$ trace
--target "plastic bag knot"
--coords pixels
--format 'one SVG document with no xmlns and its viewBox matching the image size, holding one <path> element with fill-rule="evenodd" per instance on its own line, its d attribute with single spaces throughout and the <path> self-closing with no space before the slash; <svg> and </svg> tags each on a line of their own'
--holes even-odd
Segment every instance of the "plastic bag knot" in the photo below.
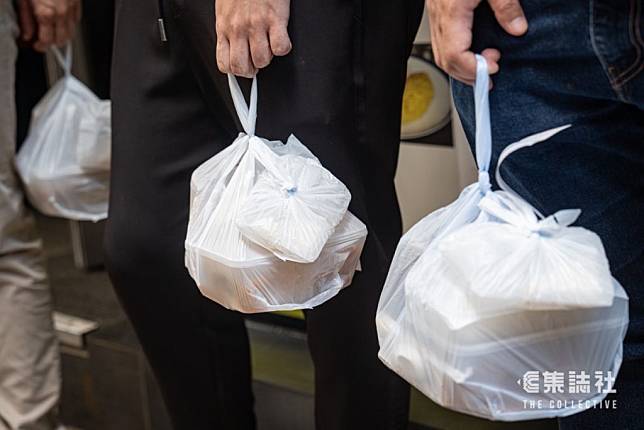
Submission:
<svg viewBox="0 0 644 430">
<path fill-rule="evenodd" d="M 487 171 L 479 171 L 478 181 L 480 190 L 483 195 L 487 194 L 487 192 L 491 191 L 491 186 L 490 179 L 489 175 Z"/>
<path fill-rule="evenodd" d="M 298 189 L 297 186 L 293 185 L 289 185 L 282 187 L 283 192 L 285 193 L 287 197 L 290 197 L 297 193 Z"/>
</svg>

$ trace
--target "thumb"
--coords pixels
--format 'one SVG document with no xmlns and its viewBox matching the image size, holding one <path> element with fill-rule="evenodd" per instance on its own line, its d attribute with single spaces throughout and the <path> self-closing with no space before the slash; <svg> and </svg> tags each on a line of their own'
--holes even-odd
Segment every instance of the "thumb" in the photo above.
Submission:
<svg viewBox="0 0 644 430">
<path fill-rule="evenodd" d="M 497 20 L 502 27 L 510 34 L 516 36 L 521 36 L 528 30 L 528 24 L 526 18 L 519 2 L 519 0 L 489 0 L 490 5 L 494 12 Z"/>
</svg>

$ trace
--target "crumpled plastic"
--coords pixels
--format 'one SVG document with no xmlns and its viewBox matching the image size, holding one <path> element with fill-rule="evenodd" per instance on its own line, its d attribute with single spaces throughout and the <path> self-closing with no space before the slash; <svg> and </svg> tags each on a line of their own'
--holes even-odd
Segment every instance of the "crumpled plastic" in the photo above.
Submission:
<svg viewBox="0 0 644 430">
<path fill-rule="evenodd" d="M 284 146 L 277 145 L 270 148 L 266 145 L 257 144 L 253 146 L 260 164 L 267 166 L 260 174 L 240 210 L 236 224 L 244 236 L 272 252 L 282 259 L 309 264 L 318 258 L 323 248 L 346 213 L 351 197 L 347 187 L 321 165 L 318 159 L 313 156 L 295 136 L 291 135 Z"/>
<path fill-rule="evenodd" d="M 109 188 L 109 168 L 111 137 L 110 112 L 110 101 L 98 99 L 85 85 L 71 75 L 71 47 L 67 46 L 65 57 L 54 47 L 54 53 L 66 75 L 53 86 L 34 109 L 28 135 L 16 157 L 16 168 L 25 186 L 27 197 L 35 208 L 47 215 L 83 221 L 98 221 L 107 217 Z"/>
<path fill-rule="evenodd" d="M 605 391 L 564 392 L 533 389 L 534 379 L 528 385 L 526 375 L 537 373 L 537 385 L 543 372 L 561 371 L 565 379 L 571 371 L 616 376 L 622 361 L 623 341 L 628 324 L 628 297 L 617 281 L 611 277 L 603 246 L 597 235 L 583 228 L 571 226 L 580 214 L 579 210 L 562 210 L 546 218 L 508 187 L 499 173 L 500 164 L 514 151 L 541 142 L 568 127 L 564 126 L 530 136 L 507 147 L 500 156 L 495 175 L 501 191 L 491 190 L 488 172 L 491 155 L 491 136 L 489 123 L 487 66 L 483 57 L 477 57 L 477 79 L 475 87 L 476 133 L 476 155 L 479 168 L 479 182 L 466 188 L 455 202 L 428 215 L 403 236 L 395 255 L 378 307 L 376 321 L 380 347 L 379 356 L 384 363 L 433 400 L 447 408 L 493 420 L 515 421 L 565 416 L 582 411 L 607 396 Z M 544 408 L 526 408 L 525 401 L 543 402 Z"/>
<path fill-rule="evenodd" d="M 231 92 L 239 118 L 244 130 L 231 145 L 205 162 L 194 171 L 191 180 L 190 214 L 186 243 L 186 267 L 202 293 L 227 308 L 249 313 L 310 308 L 327 301 L 350 283 L 359 265 L 359 259 L 367 234 L 366 226 L 347 210 L 349 196 L 347 188 L 323 168 L 315 157 L 293 136 L 285 143 L 263 139 L 255 135 L 257 80 L 253 81 L 250 106 L 246 105 L 235 78 L 229 75 Z M 284 195 L 290 188 L 298 188 L 289 195 Z"/>
</svg>

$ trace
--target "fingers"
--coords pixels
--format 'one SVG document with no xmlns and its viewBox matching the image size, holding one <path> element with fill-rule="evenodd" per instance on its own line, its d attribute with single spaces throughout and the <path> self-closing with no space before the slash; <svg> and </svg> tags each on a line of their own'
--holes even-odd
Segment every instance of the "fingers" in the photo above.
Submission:
<svg viewBox="0 0 644 430">
<path fill-rule="evenodd" d="M 53 20 L 50 22 L 45 22 L 41 19 L 38 23 L 38 38 L 34 46 L 38 51 L 44 52 L 53 44 L 54 38 L 54 29 Z"/>
<path fill-rule="evenodd" d="M 18 3 L 18 15 L 19 23 L 20 27 L 21 37 L 23 41 L 31 41 L 35 35 L 35 31 L 36 25 L 31 7 L 29 0 L 20 0 Z"/>
<path fill-rule="evenodd" d="M 73 12 L 72 16 L 75 23 L 79 23 L 82 16 L 82 4 L 80 0 L 75 0 L 73 6 Z"/>
<path fill-rule="evenodd" d="M 54 27 L 54 44 L 58 46 L 62 46 L 69 40 L 70 36 L 68 25 L 68 15 L 69 11 L 66 0 L 59 0 L 56 9 L 56 17 Z"/>
<path fill-rule="evenodd" d="M 79 0 L 31 0 L 33 5 L 33 16 L 38 27 L 37 32 L 38 36 L 33 48 L 43 52 L 53 45 L 62 46 L 68 42 L 73 36 L 76 24 L 80 18 L 81 12 L 81 6 Z"/>
<path fill-rule="evenodd" d="M 268 34 L 264 32 L 252 32 L 249 43 L 252 62 L 255 69 L 259 69 L 268 66 L 272 59 L 273 55 L 269 42 Z"/>
<path fill-rule="evenodd" d="M 471 49 L 474 12 L 481 0 L 463 0 L 459 1 L 447 0 L 427 0 L 428 12 L 429 17 L 432 47 L 435 63 L 455 79 L 470 85 L 474 84 L 476 77 L 476 58 Z M 527 24 L 518 0 L 489 0 L 500 22 L 504 20 L 506 30 L 512 29 L 511 34 L 518 35 L 527 32 Z M 486 59 L 490 76 L 498 73 L 501 54 L 497 49 L 488 48 L 482 51 L 481 55 Z"/>
<path fill-rule="evenodd" d="M 282 56 L 286 55 L 290 52 L 292 48 L 292 44 L 289 37 L 286 26 L 285 24 L 277 24 L 270 27 L 269 32 L 270 45 L 272 52 L 275 56 Z"/>
<path fill-rule="evenodd" d="M 251 59 L 248 40 L 247 38 L 237 38 L 230 41 L 230 71 L 235 75 L 248 78 L 252 78 L 256 71 Z"/>
<path fill-rule="evenodd" d="M 67 16 L 66 25 L 67 23 L 67 31 L 71 40 L 74 37 L 76 26 L 80 19 L 81 11 L 81 4 L 79 0 L 73 0 L 70 4 L 70 10 Z"/>
<path fill-rule="evenodd" d="M 218 0 L 215 4 L 215 16 L 217 39 L 216 57 L 219 71 L 246 77 L 252 77 L 256 71 L 269 65 L 274 56 L 280 56 L 288 54 L 292 47 L 287 28 L 289 14 L 290 0 L 252 0 L 250 8 L 248 3 L 237 0 Z"/>
<path fill-rule="evenodd" d="M 435 61 L 439 66 L 454 78 L 465 83 L 472 84 L 476 74 L 476 60 L 474 54 L 470 49 L 472 40 L 472 30 L 473 13 L 476 3 L 470 2 L 455 2 L 444 0 L 433 0 L 428 3 L 429 7 L 432 32 L 432 42 L 436 55 Z"/>
<path fill-rule="evenodd" d="M 490 70 L 490 74 L 493 74 L 497 72 L 499 67 L 498 63 L 501 57 L 501 54 L 499 50 L 491 48 L 487 48 L 480 53 L 487 60 L 488 66 Z"/>
<path fill-rule="evenodd" d="M 232 73 L 230 66 L 230 48 L 228 40 L 223 36 L 217 36 L 216 54 L 217 66 L 219 70 L 223 73 Z"/>
<path fill-rule="evenodd" d="M 34 10 L 33 10 L 38 27 L 38 38 L 34 46 L 34 48 L 42 52 L 46 51 L 48 47 L 54 43 L 55 37 L 55 32 L 56 12 L 53 4 L 46 2 L 39 2 L 34 3 Z"/>
<path fill-rule="evenodd" d="M 498 22 L 509 34 L 516 36 L 524 35 L 528 28 L 528 23 L 521 6 L 519 0 L 489 0 L 490 5 L 494 12 Z"/>
<path fill-rule="evenodd" d="M 453 63 L 451 67 L 453 71 L 451 75 L 454 78 L 469 85 L 474 85 L 476 79 L 477 63 L 475 54 L 469 51 L 464 53 L 459 57 L 457 62 Z M 486 49 L 481 54 L 486 60 L 488 68 L 488 75 L 495 75 L 499 70 L 500 52 L 495 49 Z M 493 85 L 492 80 L 490 80 L 490 90 Z"/>
</svg>

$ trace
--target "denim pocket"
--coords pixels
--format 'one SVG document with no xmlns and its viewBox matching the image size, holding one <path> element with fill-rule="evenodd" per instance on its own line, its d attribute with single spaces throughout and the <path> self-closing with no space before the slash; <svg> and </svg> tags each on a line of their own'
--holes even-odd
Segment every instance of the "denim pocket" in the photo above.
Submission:
<svg viewBox="0 0 644 430">
<path fill-rule="evenodd" d="M 593 46 L 609 77 L 612 87 L 625 100 L 627 96 L 624 86 L 644 70 L 644 41 L 642 37 L 642 2 L 638 0 L 631 0 L 619 2 L 608 0 L 591 0 L 591 34 Z"/>
</svg>

